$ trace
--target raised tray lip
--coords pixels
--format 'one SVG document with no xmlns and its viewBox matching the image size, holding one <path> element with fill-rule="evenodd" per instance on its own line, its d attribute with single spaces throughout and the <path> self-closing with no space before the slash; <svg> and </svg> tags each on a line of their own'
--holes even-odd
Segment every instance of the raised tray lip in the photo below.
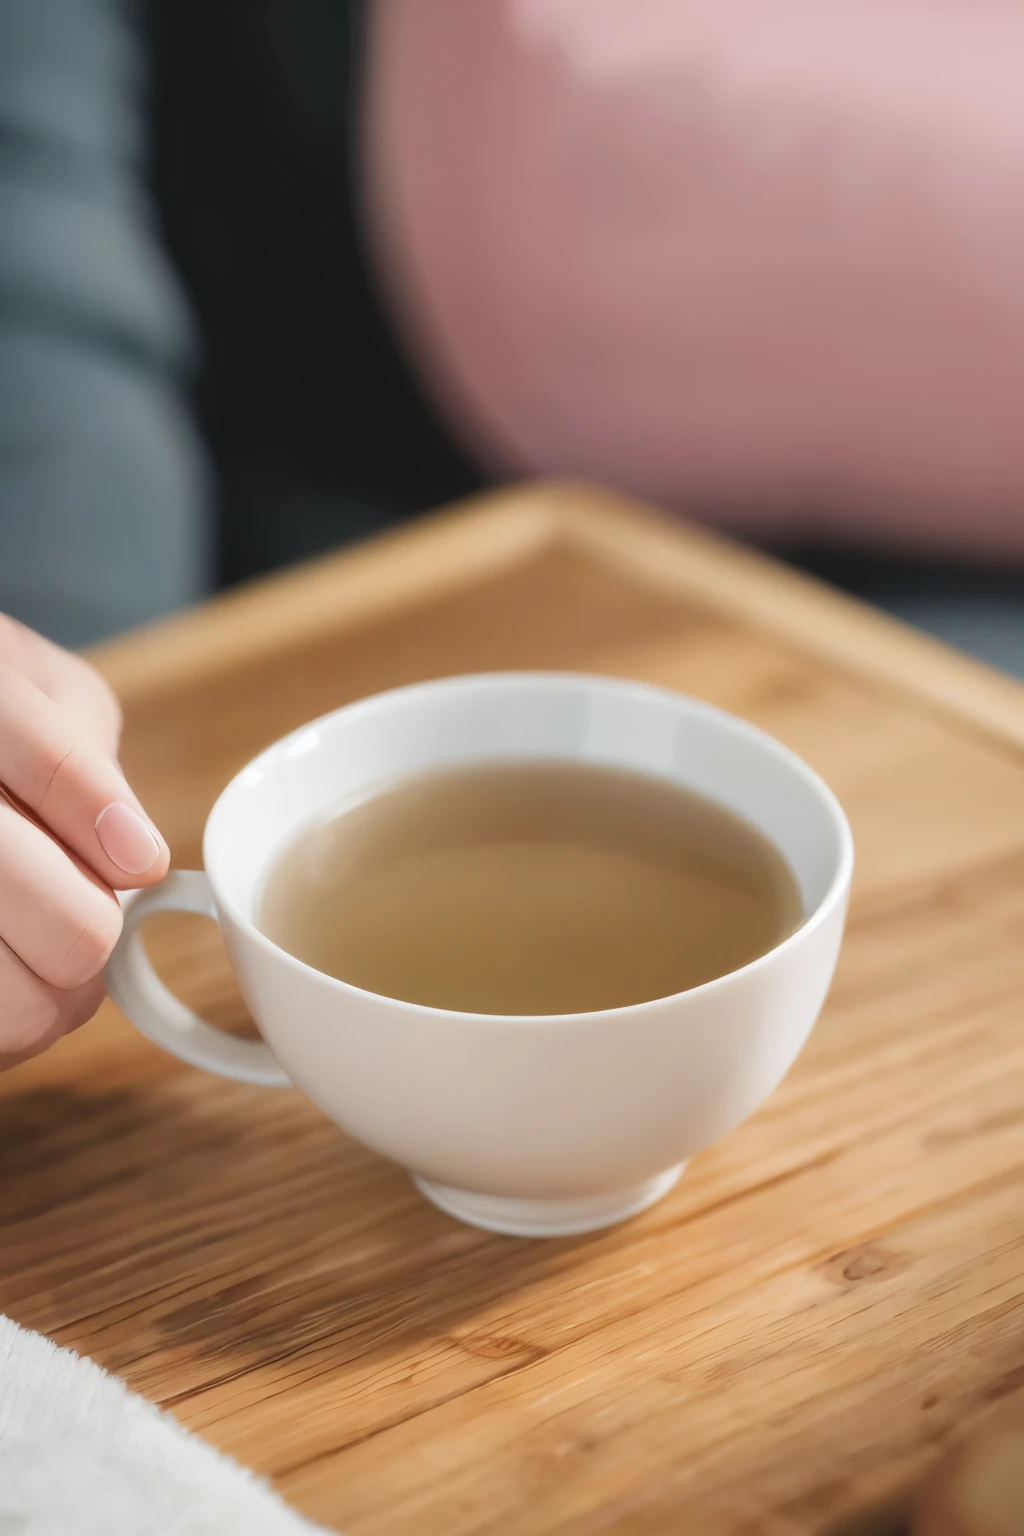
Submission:
<svg viewBox="0 0 1024 1536">
<path fill-rule="evenodd" d="M 256 656 L 315 642 L 317 635 L 360 629 L 398 607 L 416 605 L 522 563 L 554 545 L 589 556 L 655 592 L 697 604 L 784 640 L 838 672 L 881 688 L 1015 750 L 1024 751 L 1024 686 L 1015 679 L 749 546 L 602 487 L 568 481 L 539 481 L 507 486 L 421 517 L 372 538 L 210 598 L 198 606 L 93 647 L 88 654 L 127 704 L 251 662 Z"/>
</svg>

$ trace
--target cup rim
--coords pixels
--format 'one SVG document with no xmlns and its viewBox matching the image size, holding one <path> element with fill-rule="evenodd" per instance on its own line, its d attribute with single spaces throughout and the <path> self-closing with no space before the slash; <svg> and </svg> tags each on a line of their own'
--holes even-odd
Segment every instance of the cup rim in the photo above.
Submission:
<svg viewBox="0 0 1024 1536">
<path fill-rule="evenodd" d="M 853 835 L 841 803 L 825 781 L 799 755 L 755 724 L 721 707 L 665 687 L 603 674 L 565 671 L 517 671 L 456 674 L 395 687 L 344 704 L 294 728 L 252 757 L 221 790 L 207 817 L 202 837 L 203 865 L 219 910 L 225 910 L 233 921 L 258 948 L 290 968 L 329 987 L 340 997 L 371 1000 L 426 1019 L 472 1021 L 481 1026 L 540 1025 L 589 1023 L 646 1014 L 690 998 L 702 998 L 775 962 L 825 923 L 849 890 L 854 864 Z M 835 872 L 821 901 L 786 938 L 747 964 L 680 992 L 634 1004 L 579 1013 L 535 1014 L 476 1013 L 413 1003 L 363 989 L 309 965 L 274 942 L 222 890 L 211 865 L 209 844 L 215 821 L 226 814 L 227 803 L 249 773 L 280 754 L 304 734 L 343 715 L 351 717 L 429 693 L 472 691 L 493 686 L 526 690 L 543 683 L 602 689 L 676 707 L 713 721 L 749 739 L 784 763 L 827 808 L 838 836 L 839 855 Z"/>
</svg>

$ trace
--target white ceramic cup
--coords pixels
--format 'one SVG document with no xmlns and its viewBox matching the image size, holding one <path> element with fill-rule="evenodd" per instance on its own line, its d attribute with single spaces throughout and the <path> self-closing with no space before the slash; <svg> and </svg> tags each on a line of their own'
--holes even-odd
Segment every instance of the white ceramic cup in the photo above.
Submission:
<svg viewBox="0 0 1024 1536">
<path fill-rule="evenodd" d="M 109 963 L 108 985 L 115 1002 L 146 1036 L 190 1063 L 250 1083 L 296 1086 L 350 1135 L 409 1170 L 422 1193 L 449 1214 L 484 1228 L 523 1236 L 566 1235 L 603 1227 L 644 1209 L 673 1186 L 687 1159 L 745 1119 L 781 1081 L 809 1034 L 826 996 L 840 944 L 853 862 L 849 826 L 833 794 L 799 758 L 753 726 L 707 705 L 666 691 L 606 678 L 538 673 L 464 677 L 400 689 L 343 708 L 277 742 L 241 771 L 222 793 L 206 822 L 203 872 L 178 872 L 126 904 L 123 935 Z M 374 995 L 318 972 L 275 945 L 255 926 L 263 874 L 275 856 L 314 816 L 405 777 L 450 765 L 553 759 L 638 770 L 699 792 L 746 818 L 784 854 L 799 884 L 806 916 L 797 931 L 765 956 L 731 974 L 662 1000 L 596 1013 L 547 1017 L 481 1016 L 432 1009 Z M 169 909 L 205 913 L 218 921 L 239 986 L 266 1043 L 239 1040 L 215 1031 L 173 997 L 154 974 L 142 946 L 138 925 L 152 912 Z"/>
</svg>

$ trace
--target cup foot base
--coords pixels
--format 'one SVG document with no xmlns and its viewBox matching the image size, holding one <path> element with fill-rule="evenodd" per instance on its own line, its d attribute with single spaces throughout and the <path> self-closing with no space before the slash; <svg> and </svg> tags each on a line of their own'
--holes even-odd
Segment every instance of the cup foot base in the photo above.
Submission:
<svg viewBox="0 0 1024 1536">
<path fill-rule="evenodd" d="M 658 1201 L 674 1187 L 686 1165 L 681 1164 L 626 1190 L 610 1194 L 564 1200 L 528 1200 L 491 1196 L 438 1184 L 413 1175 L 413 1183 L 427 1199 L 445 1213 L 463 1222 L 485 1230 L 511 1236 L 536 1238 L 580 1235 L 607 1227 L 640 1213 Z"/>
</svg>

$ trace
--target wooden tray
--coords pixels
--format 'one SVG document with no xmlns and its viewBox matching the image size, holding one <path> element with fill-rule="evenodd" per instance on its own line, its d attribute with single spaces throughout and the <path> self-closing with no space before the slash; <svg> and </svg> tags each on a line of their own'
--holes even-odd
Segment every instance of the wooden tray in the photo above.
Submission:
<svg viewBox="0 0 1024 1536">
<path fill-rule="evenodd" d="M 653 1532 L 747 1536 L 819 1532 L 910 1485 L 947 1435 L 1024 1377 L 1024 694 L 1014 684 L 759 558 L 656 521 L 586 488 L 541 487 L 509 493 L 223 600 L 98 653 L 127 706 L 124 764 L 185 866 L 197 863 L 202 821 L 220 785 L 258 748 L 301 721 L 370 691 L 435 674 L 505 667 L 581 668 L 652 680 L 710 699 L 758 722 L 805 756 L 832 783 L 851 815 L 860 861 L 848 939 L 827 1010 L 791 1077 L 754 1119 L 696 1161 L 675 1193 L 644 1217 L 602 1236 L 540 1244 L 489 1237 L 448 1221 L 418 1198 L 402 1173 L 347 1140 L 299 1096 L 230 1085 L 179 1065 L 137 1036 L 108 1005 L 89 1029 L 0 1082 L 0 1309 L 97 1359 L 222 1448 L 269 1475 L 302 1510 L 355 1536 Z M 241 1010 L 209 924 L 170 919 L 154 946 L 179 991 L 221 1024 L 240 1028 Z"/>
</svg>

